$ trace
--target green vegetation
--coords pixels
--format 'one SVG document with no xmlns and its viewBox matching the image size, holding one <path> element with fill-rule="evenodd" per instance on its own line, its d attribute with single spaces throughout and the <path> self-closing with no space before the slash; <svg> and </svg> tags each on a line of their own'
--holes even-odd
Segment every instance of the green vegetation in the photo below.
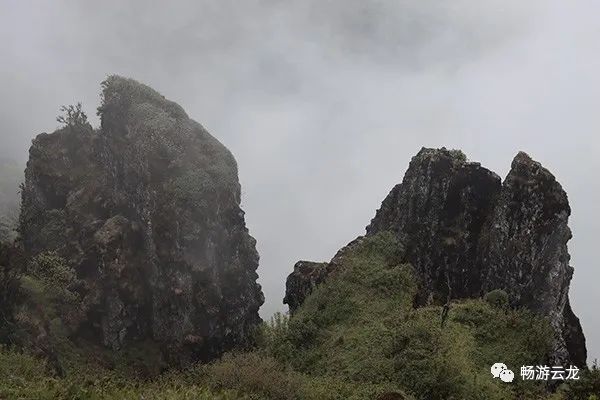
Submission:
<svg viewBox="0 0 600 400">
<path fill-rule="evenodd" d="M 462 150 L 458 149 L 450 149 L 449 151 L 452 156 L 464 162 L 467 162 L 468 160 L 467 156 L 466 156 Z"/>
<path fill-rule="evenodd" d="M 594 394 L 600 393 L 600 371 L 596 368 L 583 372 L 582 380 L 560 388 L 555 394 L 549 394 L 541 383 L 518 380 L 509 385 L 491 378 L 489 369 L 493 363 L 501 361 L 518 371 L 518 366 L 543 364 L 551 345 L 551 329 L 546 321 L 527 312 L 507 308 L 503 291 L 492 291 L 481 300 L 469 300 L 451 303 L 446 324 L 441 324 L 442 307 L 412 308 L 416 286 L 411 267 L 399 263 L 403 250 L 391 234 L 384 233 L 363 240 L 346 250 L 332 276 L 311 294 L 293 317 L 277 314 L 256 333 L 257 347 L 251 351 L 227 354 L 221 359 L 206 365 L 193 365 L 186 369 L 161 372 L 160 356 L 151 343 L 144 343 L 126 352 L 110 352 L 104 349 L 92 348 L 81 342 L 76 345 L 64 336 L 64 342 L 55 345 L 66 371 L 65 378 L 56 378 L 51 367 L 39 359 L 7 348 L 0 350 L 0 398 L 46 399 L 141 399 L 354 400 L 376 400 L 382 393 L 394 393 L 394 399 L 496 399 L 597 400 Z M 60 306 L 59 298 L 69 299 L 69 290 L 77 281 L 62 259 L 52 252 L 38 257 L 33 261 L 29 279 L 37 281 L 38 287 L 25 285 L 28 290 L 47 297 L 47 303 Z"/>
<path fill-rule="evenodd" d="M 205 210 L 208 206 L 208 199 L 210 198 L 211 190 L 214 190 L 214 183 L 210 175 L 203 170 L 200 169 L 196 170 L 190 171 L 174 179 L 172 186 L 172 190 L 175 200 L 186 206 L 190 209 L 198 209 Z"/>
<path fill-rule="evenodd" d="M 60 110 L 62 114 L 56 118 L 57 122 L 69 127 L 79 126 L 84 125 L 88 125 L 88 120 L 86 115 L 82 108 L 82 104 L 79 102 L 75 105 L 61 106 Z"/>
<path fill-rule="evenodd" d="M 503 309 L 508 307 L 509 298 L 507 293 L 503 290 L 499 289 L 496 289 L 489 292 L 484 296 L 484 300 L 491 306 Z"/>
<path fill-rule="evenodd" d="M 231 391 L 213 391 L 204 386 L 200 386 L 189 381 L 187 374 L 179 374 L 167 373 L 153 381 L 145 381 L 135 378 L 125 379 L 105 369 L 102 374 L 84 376 L 73 374 L 66 378 L 62 379 L 57 378 L 48 373 L 48 366 L 37 358 L 3 348 L 0 352 L 0 399 L 55 400 L 97 400 L 101 399 L 116 400 L 162 399 L 167 400 L 223 400 L 244 399 Z"/>
<path fill-rule="evenodd" d="M 106 80 L 101 83 L 102 91 L 102 101 L 97 114 L 101 116 L 108 112 L 122 116 L 129 112 L 130 105 L 148 103 L 164 110 L 173 118 L 187 118 L 185 111 L 176 103 L 168 100 L 153 89 L 132 79 L 126 78 L 116 75 L 110 75 Z"/>
<path fill-rule="evenodd" d="M 181 211 L 197 209 L 199 215 L 205 218 L 208 204 L 217 206 L 230 200 L 223 198 L 234 193 L 237 200 L 240 190 L 237 174 L 237 164 L 230 151 L 208 133 L 199 123 L 189 119 L 186 113 L 177 103 L 170 101 L 151 88 L 132 79 L 111 75 L 102 84 L 102 101 L 98 111 L 102 121 L 102 133 L 110 135 L 126 135 L 134 138 L 137 150 L 145 152 L 153 178 L 169 194 L 164 201 L 169 209 L 175 208 Z"/>
<path fill-rule="evenodd" d="M 43 304 L 44 317 L 49 321 L 53 321 L 59 318 L 68 320 L 70 316 L 72 319 L 79 308 L 81 299 L 79 294 L 74 290 L 78 282 L 74 270 L 70 267 L 64 259 L 54 252 L 44 252 L 35 257 L 30 261 L 25 275 L 21 276 L 21 286 L 32 304 Z"/>
<path fill-rule="evenodd" d="M 329 376 L 337 379 L 369 385 L 390 391 L 405 391 L 419 399 L 502 399 L 513 398 L 517 395 L 510 390 L 517 385 L 510 386 L 491 380 L 489 369 L 500 355 L 508 365 L 534 365 L 542 362 L 550 347 L 550 328 L 546 322 L 523 311 L 506 311 L 491 306 L 479 299 L 452 304 L 447 323 L 441 327 L 442 307 L 426 307 L 413 310 L 412 301 L 416 289 L 409 265 L 396 265 L 398 245 L 392 235 L 382 234 L 368 239 L 345 256 L 343 271 L 315 290 L 298 312 L 287 324 L 277 322 L 270 333 L 268 348 L 276 358 L 295 369 L 314 376 Z M 517 388 L 529 394 L 542 391 L 539 387 Z"/>
<path fill-rule="evenodd" d="M 600 400 L 600 367 L 596 361 L 590 370 L 584 371 L 583 372 L 580 380 L 574 381 L 569 385 L 563 388 L 560 392 L 565 400 Z"/>
<path fill-rule="evenodd" d="M 21 292 L 20 287 L 20 279 L 24 266 L 24 260 L 19 250 L 10 244 L 0 242 L 0 342 L 9 343 L 14 341 L 15 321 L 14 316 Z"/>
</svg>

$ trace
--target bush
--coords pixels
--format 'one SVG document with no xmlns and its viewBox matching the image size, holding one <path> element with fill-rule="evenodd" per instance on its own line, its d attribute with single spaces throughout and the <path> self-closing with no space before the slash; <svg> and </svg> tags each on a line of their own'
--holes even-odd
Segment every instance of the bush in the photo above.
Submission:
<svg viewBox="0 0 600 400">
<path fill-rule="evenodd" d="M 79 101 L 76 105 L 61 106 L 60 111 L 64 114 L 57 116 L 57 122 L 61 123 L 69 127 L 79 126 L 83 126 L 88 125 L 87 115 L 85 113 L 82 109 L 82 105 Z"/>
<path fill-rule="evenodd" d="M 47 299 L 55 304 L 61 304 L 66 305 L 71 304 L 75 305 L 80 299 L 79 294 L 73 290 L 78 282 L 75 271 L 68 265 L 66 261 L 55 252 L 42 252 L 32 259 L 28 267 L 28 275 L 39 281 Z"/>
<path fill-rule="evenodd" d="M 302 382 L 299 375 L 289 370 L 275 360 L 274 358 L 256 353 L 242 353 L 236 355 L 226 355 L 220 360 L 208 366 L 207 373 L 210 385 L 217 389 L 233 389 L 242 393 L 257 394 L 273 400 L 299 400 Z"/>
<path fill-rule="evenodd" d="M 200 384 L 197 374 L 188 381 L 185 373 L 178 371 L 169 372 L 154 380 L 142 380 L 128 375 L 118 375 L 96 364 L 90 365 L 94 358 L 83 360 L 80 366 L 80 370 L 73 371 L 70 378 L 57 378 L 48 374 L 48 367 L 44 360 L 6 348 L 0 347 L 0 399 L 63 400 L 129 400 L 150 399 L 173 400 L 234 400 L 251 399 L 228 390 L 216 391 Z M 88 373 L 93 367 L 95 374 Z"/>
<path fill-rule="evenodd" d="M 24 321 L 30 320 L 34 315 L 42 321 L 51 321 L 57 319 L 62 323 L 54 325 L 67 329 L 66 335 L 77 328 L 84 311 L 82 307 L 82 296 L 77 290 L 82 282 L 77 279 L 75 272 L 62 257 L 55 252 L 48 251 L 39 254 L 31 259 L 28 264 L 26 273 L 22 276 L 20 282 L 27 304 L 33 305 L 33 309 L 28 310 L 24 309 L 20 314 Z"/>
<path fill-rule="evenodd" d="M 0 343 L 11 343 L 13 340 L 13 336 L 15 328 L 14 313 L 21 292 L 20 287 L 20 278 L 24 268 L 24 258 L 19 249 L 12 245 L 0 242 Z"/>
<path fill-rule="evenodd" d="M 566 400 L 600 400 L 600 367 L 596 361 L 593 366 L 588 370 L 583 370 L 580 375 L 580 379 L 571 381 L 562 389 L 562 393 L 565 399 Z"/>
<path fill-rule="evenodd" d="M 485 294 L 484 299 L 487 303 L 494 307 L 502 309 L 508 307 L 509 298 L 507 293 L 503 290 L 499 289 L 495 289 Z"/>
<path fill-rule="evenodd" d="M 293 351 L 292 347 L 288 341 L 289 325 L 289 315 L 277 312 L 267 322 L 263 322 L 258 329 L 256 334 L 255 341 L 259 349 L 267 354 L 272 356 L 280 360 L 289 360 L 290 356 Z"/>
</svg>

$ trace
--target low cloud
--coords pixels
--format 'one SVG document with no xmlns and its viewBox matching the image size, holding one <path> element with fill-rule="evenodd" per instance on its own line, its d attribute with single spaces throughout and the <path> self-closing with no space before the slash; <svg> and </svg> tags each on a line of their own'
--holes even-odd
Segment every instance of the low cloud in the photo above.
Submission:
<svg viewBox="0 0 600 400">
<path fill-rule="evenodd" d="M 518 150 L 525 150 L 554 172 L 569 194 L 573 212 L 571 223 L 574 235 L 570 245 L 575 273 L 571 290 L 574 310 L 581 318 L 592 358 L 600 358 L 600 327 L 593 305 L 600 301 L 595 283 L 599 278 L 594 247 L 600 233 L 596 223 L 600 198 L 597 128 L 600 124 L 599 33 L 595 19 L 600 7 L 593 2 L 531 1 L 376 1 L 340 0 L 291 2 L 276 0 L 183 1 L 157 5 L 146 2 L 94 2 L 0 0 L 0 33 L 7 39 L 0 43 L 0 155 L 25 161 L 30 140 L 38 133 L 55 129 L 59 105 L 82 101 L 89 115 L 93 115 L 98 102 L 99 82 L 114 72 L 145 82 L 177 102 L 232 150 L 239 162 L 244 206 L 250 231 L 257 239 L 262 262 L 259 270 L 267 301 L 262 311 L 264 317 L 281 308 L 285 279 L 297 259 L 327 260 L 343 245 L 362 233 L 390 188 L 401 180 L 410 159 L 421 146 L 461 148 L 471 158 L 504 176 Z"/>
</svg>

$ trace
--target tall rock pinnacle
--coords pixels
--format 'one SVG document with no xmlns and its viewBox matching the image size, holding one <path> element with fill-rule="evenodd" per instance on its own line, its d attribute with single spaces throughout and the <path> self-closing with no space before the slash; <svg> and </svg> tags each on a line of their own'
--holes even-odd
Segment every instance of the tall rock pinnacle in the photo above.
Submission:
<svg viewBox="0 0 600 400">
<path fill-rule="evenodd" d="M 367 228 L 367 236 L 383 230 L 394 231 L 405 245 L 408 258 L 421 276 L 421 287 L 416 303 L 422 305 L 433 301 L 444 303 L 449 298 L 460 298 L 480 295 L 481 279 L 476 262 L 476 255 L 480 234 L 485 222 L 493 207 L 501 186 L 500 177 L 476 163 L 467 162 L 463 152 L 443 149 L 438 150 L 423 148 L 412 160 L 402 183 L 393 188 Z"/>
<path fill-rule="evenodd" d="M 525 307 L 538 314 L 547 316 L 556 332 L 554 361 L 561 363 L 570 360 L 580 365 L 585 363 L 585 354 L 569 354 L 568 339 L 577 342 L 585 348 L 584 338 L 579 323 L 568 305 L 568 294 L 573 268 L 569 265 L 570 257 L 566 243 L 573 237 L 567 223 L 571 211 L 566 193 L 550 172 L 521 151 L 513 160 L 511 169 L 503 184 L 502 189 L 485 234 L 481 239 L 480 260 L 483 277 L 482 282 L 484 291 L 500 288 L 506 291 L 513 305 Z M 564 330 L 572 333 L 565 337 Z"/>
<path fill-rule="evenodd" d="M 120 349 L 139 341 L 154 341 L 167 357 L 177 362 L 192 359 L 207 359 L 247 340 L 252 329 L 260 320 L 258 313 L 263 297 L 257 278 L 258 256 L 253 238 L 249 235 L 240 206 L 240 190 L 236 163 L 231 153 L 199 124 L 189 118 L 182 108 L 148 87 L 133 80 L 111 75 L 103 84 L 103 101 L 99 109 L 101 128 L 96 132 L 87 124 L 69 125 L 51 134 L 41 134 L 32 143 L 22 196 L 21 234 L 26 252 L 32 259 L 47 254 L 60 257 L 75 272 L 76 280 L 70 287 L 79 301 L 59 316 L 72 336 L 91 338 L 112 349 Z"/>
</svg>

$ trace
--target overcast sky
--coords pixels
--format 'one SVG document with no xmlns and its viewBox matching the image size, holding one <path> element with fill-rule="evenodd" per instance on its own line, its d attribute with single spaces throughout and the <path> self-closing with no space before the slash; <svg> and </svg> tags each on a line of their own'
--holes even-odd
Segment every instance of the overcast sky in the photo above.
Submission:
<svg viewBox="0 0 600 400">
<path fill-rule="evenodd" d="M 116 73 L 143 81 L 179 104 L 233 152 L 238 161 L 247 221 L 261 254 L 260 279 L 266 295 L 263 318 L 283 308 L 284 280 L 298 259 L 329 260 L 338 249 L 362 233 L 390 188 L 401 180 L 410 159 L 422 146 L 460 148 L 471 158 L 505 176 L 516 153 L 522 149 L 551 169 L 568 193 L 573 210 L 571 225 L 574 236 L 569 244 L 575 273 L 571 287 L 572 306 L 582 322 L 587 339 L 590 359 L 600 358 L 600 296 L 597 245 L 599 236 L 600 168 L 600 26 L 597 20 L 600 4 L 593 1 L 488 1 L 308 0 L 218 0 L 157 2 L 137 1 L 49 1 L 0 0 L 0 154 L 25 161 L 30 140 L 39 132 L 55 130 L 59 105 L 82 101 L 89 116 L 94 114 L 99 101 L 99 83 L 109 74 Z"/>
</svg>

